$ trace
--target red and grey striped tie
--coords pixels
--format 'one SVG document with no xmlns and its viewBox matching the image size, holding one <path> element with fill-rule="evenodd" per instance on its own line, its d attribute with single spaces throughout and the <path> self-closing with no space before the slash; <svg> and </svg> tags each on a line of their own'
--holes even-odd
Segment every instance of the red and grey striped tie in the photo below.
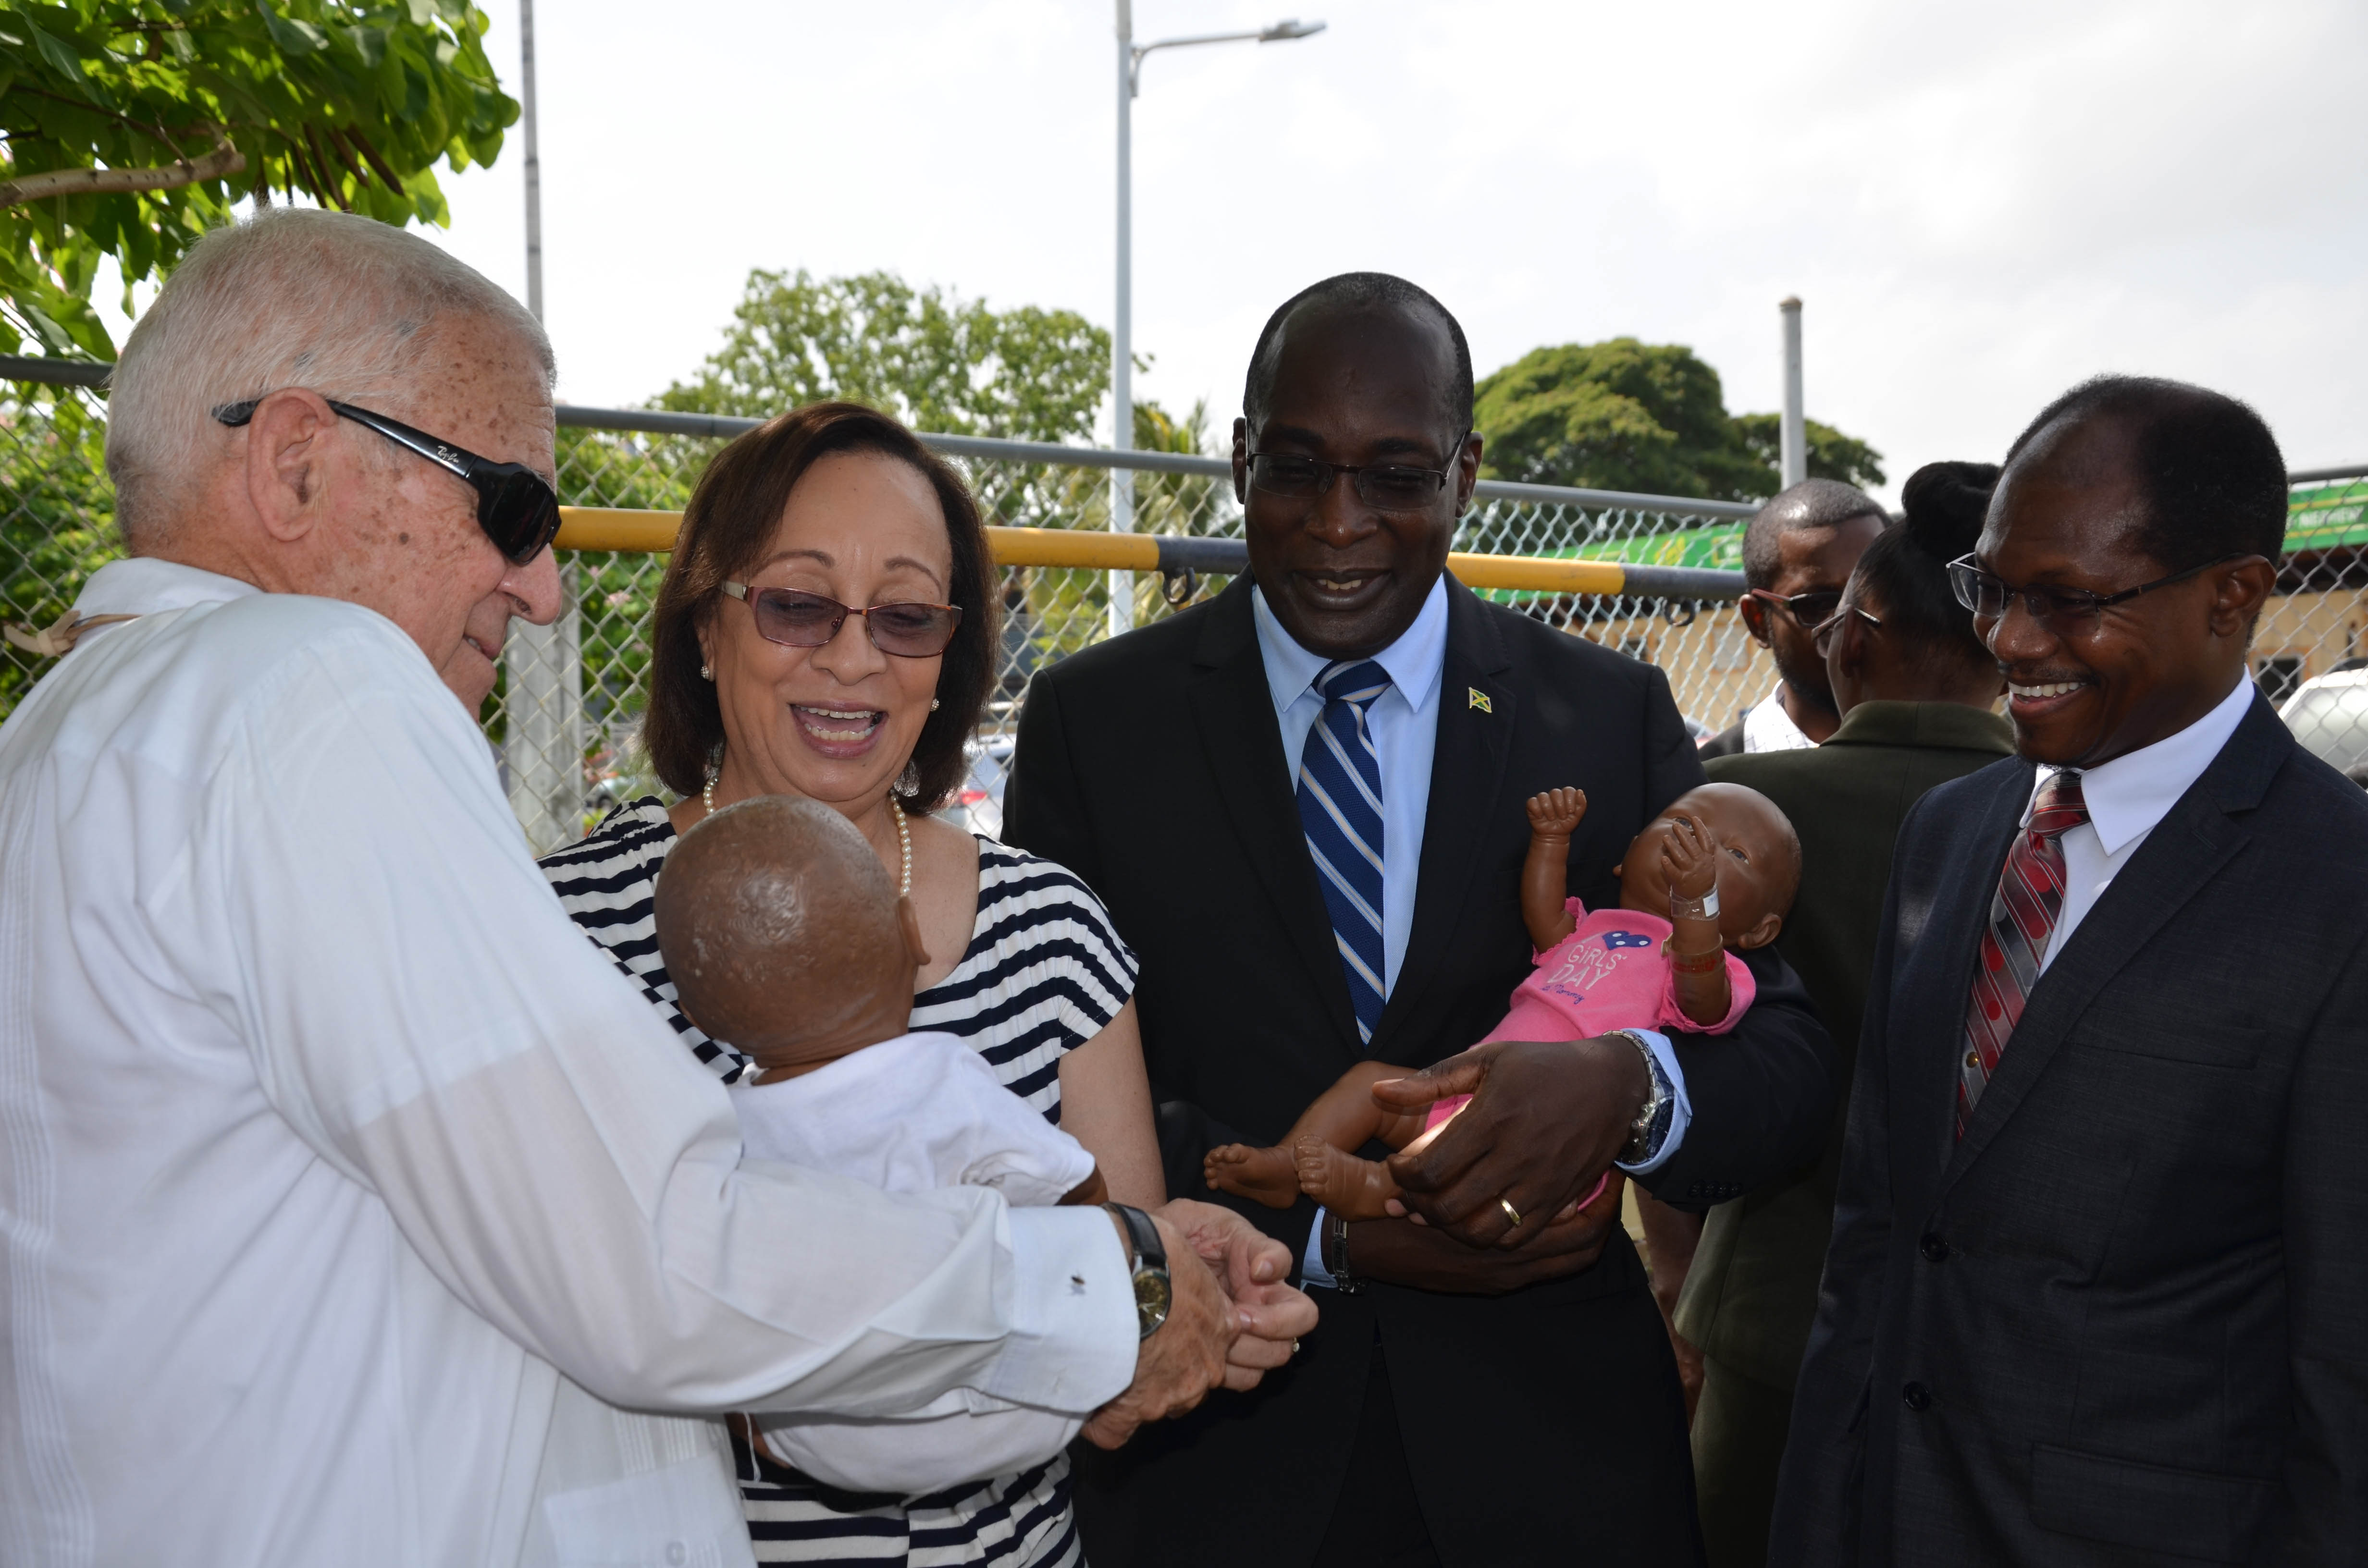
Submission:
<svg viewBox="0 0 2368 1568">
<path fill-rule="evenodd" d="M 1980 965 L 1975 975 L 1967 1017 L 1966 1048 L 1960 1064 L 1955 1132 L 1961 1138 L 2022 1013 L 2061 910 L 2066 885 L 2061 835 L 2089 819 L 2078 772 L 2066 770 L 2055 773 L 2037 792 L 2028 824 L 2010 846 L 1980 946 Z"/>
</svg>

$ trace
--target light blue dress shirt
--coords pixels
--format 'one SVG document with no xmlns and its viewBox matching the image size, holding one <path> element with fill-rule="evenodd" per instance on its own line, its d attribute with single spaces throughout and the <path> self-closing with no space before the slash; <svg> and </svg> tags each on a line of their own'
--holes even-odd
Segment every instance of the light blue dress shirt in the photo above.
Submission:
<svg viewBox="0 0 2368 1568">
<path fill-rule="evenodd" d="M 1436 744 L 1448 619 L 1444 578 L 1434 584 L 1414 622 L 1401 637 L 1375 655 L 1393 685 L 1367 709 L 1367 724 L 1379 757 L 1383 787 L 1384 995 L 1395 989 L 1411 930 Z M 1325 702 L 1313 683 L 1332 662 L 1296 644 L 1254 585 L 1251 605 L 1258 641 L 1278 721 L 1291 788 L 1295 797 L 1302 753 Z M 1647 1160 L 1620 1168 L 1636 1175 L 1649 1174 L 1677 1152 L 1691 1116 L 1684 1079 L 1668 1039 L 1657 1032 L 1642 1030 L 1672 1099 L 1667 1133 Z M 1321 1265 L 1322 1212 L 1319 1209 L 1305 1251 L 1303 1273 L 1309 1282 L 1329 1286 L 1332 1278 Z"/>
</svg>

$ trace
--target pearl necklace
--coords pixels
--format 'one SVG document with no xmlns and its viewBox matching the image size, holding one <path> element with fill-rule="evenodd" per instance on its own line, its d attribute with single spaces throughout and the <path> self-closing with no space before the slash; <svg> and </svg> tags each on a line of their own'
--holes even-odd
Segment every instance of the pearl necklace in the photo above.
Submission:
<svg viewBox="0 0 2368 1568">
<path fill-rule="evenodd" d="M 912 884 L 912 847 L 906 814 L 892 792 L 886 799 L 896 827 L 900 849 L 901 869 L 899 897 L 910 897 Z M 709 776 L 701 794 L 701 800 L 707 814 L 712 816 L 716 810 L 713 797 L 720 768 Z"/>
</svg>

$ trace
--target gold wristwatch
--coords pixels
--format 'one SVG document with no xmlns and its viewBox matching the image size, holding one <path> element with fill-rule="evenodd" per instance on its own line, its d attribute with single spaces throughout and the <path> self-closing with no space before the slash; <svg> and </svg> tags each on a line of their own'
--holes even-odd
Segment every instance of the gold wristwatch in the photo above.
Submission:
<svg viewBox="0 0 2368 1568">
<path fill-rule="evenodd" d="M 1172 1300 L 1172 1288 L 1164 1247 L 1154 1221 L 1143 1210 L 1112 1202 L 1104 1206 L 1121 1221 L 1129 1240 L 1132 1256 L 1132 1278 L 1139 1320 L 1139 1339 L 1147 1339 L 1167 1320 Z"/>
</svg>

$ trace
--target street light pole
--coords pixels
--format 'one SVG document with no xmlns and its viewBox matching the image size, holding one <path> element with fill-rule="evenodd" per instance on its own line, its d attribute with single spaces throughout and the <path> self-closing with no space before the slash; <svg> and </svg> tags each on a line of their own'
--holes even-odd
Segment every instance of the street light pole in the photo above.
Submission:
<svg viewBox="0 0 2368 1568">
<path fill-rule="evenodd" d="M 1326 23 L 1285 19 L 1261 30 L 1167 39 L 1138 47 L 1133 43 L 1131 0 L 1115 0 L 1118 64 L 1115 323 L 1112 335 L 1113 449 L 1133 448 L 1131 309 L 1131 104 L 1139 90 L 1141 62 L 1150 52 L 1164 49 L 1236 41 L 1293 41 L 1324 30 Z M 1109 574 L 1108 631 L 1113 637 L 1133 628 L 1135 574 L 1113 569 Z M 1133 529 L 1133 472 L 1116 468 L 1111 472 L 1110 528 L 1118 533 Z"/>
<path fill-rule="evenodd" d="M 1136 54 L 1133 48 L 1131 0 L 1116 0 L 1118 63 L 1115 318 L 1112 341 L 1113 449 L 1132 449 L 1131 340 L 1131 107 L 1136 89 Z M 1108 633 L 1113 637 L 1132 629 L 1133 619 L 1134 574 L 1114 570 L 1109 574 Z M 1115 533 L 1133 531 L 1133 473 L 1126 469 L 1111 471 L 1110 527 Z"/>
<path fill-rule="evenodd" d="M 506 673 L 504 757 L 511 802 L 535 854 L 548 853 L 577 836 L 583 801 L 584 710 L 576 572 L 571 562 L 561 566 L 562 606 L 558 619 L 549 627 L 518 621 L 505 641 L 501 658 Z M 520 0 L 520 94 L 524 159 L 528 308 L 538 321 L 544 319 L 537 91 L 532 0 Z"/>
<path fill-rule="evenodd" d="M 1802 301 L 1796 297 L 1789 297 L 1780 302 L 1782 339 L 1783 382 L 1780 433 L 1780 487 L 1788 489 L 1807 478 L 1804 395 L 1802 326 Z"/>
</svg>

